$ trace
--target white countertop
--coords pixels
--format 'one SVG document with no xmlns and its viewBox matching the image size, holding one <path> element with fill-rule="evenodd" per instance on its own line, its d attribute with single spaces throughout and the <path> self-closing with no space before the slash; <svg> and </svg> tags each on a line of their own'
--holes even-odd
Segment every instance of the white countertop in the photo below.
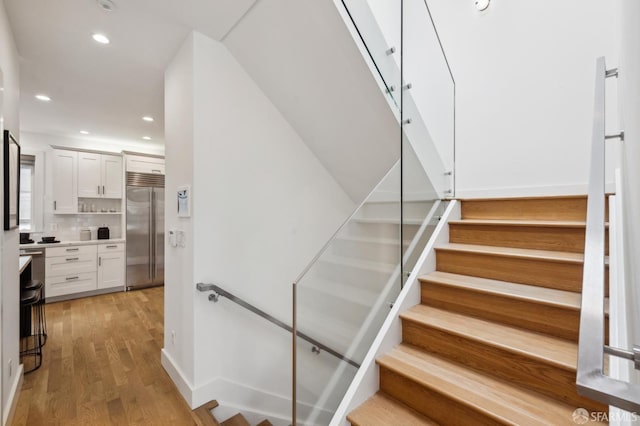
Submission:
<svg viewBox="0 0 640 426">
<path fill-rule="evenodd" d="M 20 244 L 20 249 L 32 249 L 36 248 L 59 247 L 69 246 L 86 245 L 108 244 L 111 243 L 123 243 L 127 241 L 123 238 L 119 238 L 115 239 L 107 239 L 93 240 L 81 241 L 65 240 L 58 243 L 50 243 L 40 244 L 36 243 L 24 244 Z"/>
<path fill-rule="evenodd" d="M 27 255 L 21 255 L 19 258 L 19 273 L 21 274 L 27 266 L 28 266 L 32 259 L 32 257 Z"/>
</svg>

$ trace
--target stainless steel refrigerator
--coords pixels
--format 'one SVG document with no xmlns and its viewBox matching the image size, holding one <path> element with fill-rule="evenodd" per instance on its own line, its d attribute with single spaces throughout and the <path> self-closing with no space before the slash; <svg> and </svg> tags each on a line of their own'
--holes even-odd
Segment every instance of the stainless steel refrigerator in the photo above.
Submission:
<svg viewBox="0 0 640 426">
<path fill-rule="evenodd" d="M 127 172 L 126 227 L 126 246 L 127 262 L 126 278 L 128 290 L 164 285 L 164 175 L 132 172 Z"/>
</svg>

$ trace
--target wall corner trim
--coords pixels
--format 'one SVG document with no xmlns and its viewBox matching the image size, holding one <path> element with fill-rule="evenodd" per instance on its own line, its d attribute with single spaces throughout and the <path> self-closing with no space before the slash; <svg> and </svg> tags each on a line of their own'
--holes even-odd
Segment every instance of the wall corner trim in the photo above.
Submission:
<svg viewBox="0 0 640 426">
<path fill-rule="evenodd" d="M 24 366 L 20 364 L 16 375 L 13 383 L 11 387 L 10 396 L 8 400 L 7 409 L 3 414 L 3 420 L 2 424 L 3 426 L 11 424 L 16 411 L 17 405 L 19 399 L 20 393 L 24 378 Z"/>
</svg>

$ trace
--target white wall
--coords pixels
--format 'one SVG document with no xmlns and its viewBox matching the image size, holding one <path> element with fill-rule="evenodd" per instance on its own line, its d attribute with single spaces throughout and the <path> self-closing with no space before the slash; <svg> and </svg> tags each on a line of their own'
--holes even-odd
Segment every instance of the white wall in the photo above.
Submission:
<svg viewBox="0 0 640 426">
<path fill-rule="evenodd" d="M 472 1 L 429 0 L 431 10 L 456 80 L 456 163 L 458 196 L 489 195 L 515 195 L 586 192 L 592 117 L 595 58 L 606 55 L 609 67 L 618 64 L 615 37 L 617 3 L 594 0 L 571 0 L 550 3 L 521 0 L 494 0 L 485 12 L 478 12 Z"/>
<path fill-rule="evenodd" d="M 166 72 L 167 229 L 178 228 L 186 231 L 186 248 L 167 248 L 166 276 L 165 361 L 168 370 L 182 370 L 184 383 L 180 385 L 187 400 L 195 406 L 215 397 L 222 405 L 249 406 L 255 410 L 289 415 L 291 335 L 224 299 L 216 304 L 207 301 L 207 295 L 195 291 L 195 282 L 215 283 L 287 323 L 291 323 L 291 283 L 355 206 L 349 197 L 308 148 L 301 138 L 223 44 L 194 32 Z M 177 219 L 173 197 L 178 185 L 190 184 L 193 192 L 192 218 Z M 171 330 L 176 330 L 176 345 L 171 342 Z M 230 384 L 241 391 L 229 391 Z"/>
<path fill-rule="evenodd" d="M 625 263 L 628 269 L 625 274 L 633 299 L 627 303 L 634 315 L 632 332 L 634 344 L 640 344 L 640 312 L 638 308 L 640 304 L 640 267 L 637 260 L 640 255 L 640 225 L 636 219 L 640 210 L 640 170 L 638 166 L 640 161 L 640 28 L 637 21 L 640 16 L 640 3 L 635 0 L 622 0 L 620 29 L 621 39 L 619 86 L 621 119 L 622 127 L 625 131 L 625 141 L 622 145 L 623 155 L 623 168 L 622 172 L 625 198 L 626 202 L 625 211 L 625 217 L 627 221 L 625 225 L 627 247 L 626 252 L 627 256 Z"/>
<path fill-rule="evenodd" d="M 172 195 L 176 193 L 178 186 L 187 185 L 194 187 L 193 173 L 194 163 L 194 94 L 195 90 L 194 71 L 194 38 L 192 34 L 187 39 L 165 73 L 165 234 L 168 238 L 168 229 L 179 229 L 185 233 L 186 243 L 185 247 L 165 247 L 165 300 L 164 353 L 182 376 L 183 384 L 173 375 L 172 378 L 189 404 L 192 403 L 190 394 L 193 390 L 195 347 L 194 336 L 195 320 L 193 309 L 194 296 L 193 222 L 189 219 L 179 219 L 175 213 L 175 200 Z"/>
<path fill-rule="evenodd" d="M 18 229 L 8 231 L 2 231 L 1 246 L 1 276 L 2 330 L 1 334 L 2 342 L 2 357 L 0 367 L 2 378 L 2 405 L 3 423 L 6 422 L 10 407 L 20 378 L 19 363 L 19 299 L 18 250 L 19 234 Z M 19 136 L 19 99 L 20 95 L 19 76 L 19 59 L 11 29 L 8 20 L 3 1 L 0 5 L 0 68 L 3 74 L 4 99 L 2 113 L 4 128 L 10 130 L 17 139 Z M 10 360 L 13 365 L 11 375 L 8 366 Z M 0 152 L 0 162 L 3 156 Z"/>
</svg>

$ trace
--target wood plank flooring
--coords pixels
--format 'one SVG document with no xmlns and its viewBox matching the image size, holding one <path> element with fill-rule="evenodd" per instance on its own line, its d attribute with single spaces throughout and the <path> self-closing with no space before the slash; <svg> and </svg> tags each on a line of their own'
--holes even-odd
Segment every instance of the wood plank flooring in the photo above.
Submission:
<svg viewBox="0 0 640 426">
<path fill-rule="evenodd" d="M 13 423 L 14 426 L 65 425 L 194 425 L 189 408 L 162 367 L 160 361 L 160 351 L 163 345 L 163 287 L 123 293 L 117 293 L 62 302 L 47 304 L 48 341 L 44 348 L 44 360 L 40 369 L 25 376 Z"/>
</svg>

